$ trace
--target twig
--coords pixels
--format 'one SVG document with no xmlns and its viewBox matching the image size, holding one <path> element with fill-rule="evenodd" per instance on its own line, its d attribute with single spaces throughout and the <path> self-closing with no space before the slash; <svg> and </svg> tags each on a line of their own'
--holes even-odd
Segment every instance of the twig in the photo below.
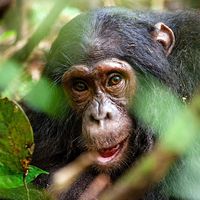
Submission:
<svg viewBox="0 0 200 200">
<path fill-rule="evenodd" d="M 49 190 L 50 195 L 55 199 L 57 199 L 60 193 L 64 192 L 62 191 L 67 191 L 81 173 L 85 171 L 86 168 L 93 164 L 96 160 L 97 155 L 93 152 L 89 152 L 81 155 L 73 162 L 59 170 L 53 175 L 52 185 L 50 186 L 48 192 Z"/>
<path fill-rule="evenodd" d="M 81 195 L 79 199 L 80 200 L 93 200 L 98 198 L 98 197 L 107 187 L 111 185 L 111 181 L 109 176 L 104 174 L 100 174 L 100 175 L 96 177 L 88 187 Z"/>
</svg>

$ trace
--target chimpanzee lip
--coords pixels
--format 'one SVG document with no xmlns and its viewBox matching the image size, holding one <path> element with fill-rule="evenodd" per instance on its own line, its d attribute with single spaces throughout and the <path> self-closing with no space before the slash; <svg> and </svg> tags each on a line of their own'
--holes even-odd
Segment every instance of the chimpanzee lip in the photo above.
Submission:
<svg viewBox="0 0 200 200">
<path fill-rule="evenodd" d="M 124 144 L 127 142 L 127 138 L 124 139 L 120 142 L 117 144 L 111 147 L 107 148 L 103 148 L 98 150 L 98 154 L 99 154 L 97 158 L 97 163 L 101 165 L 106 165 L 112 163 L 110 162 L 115 162 L 119 156 L 123 153 L 123 149 L 124 150 L 126 145 Z"/>
</svg>

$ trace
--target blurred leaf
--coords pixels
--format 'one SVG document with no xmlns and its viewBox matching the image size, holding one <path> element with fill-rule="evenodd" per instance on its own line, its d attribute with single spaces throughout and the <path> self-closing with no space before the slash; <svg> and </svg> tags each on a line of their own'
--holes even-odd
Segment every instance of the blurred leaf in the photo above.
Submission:
<svg viewBox="0 0 200 200">
<path fill-rule="evenodd" d="M 10 61 L 5 62 L 1 63 L 0 68 L 0 87 L 1 89 L 5 89 L 9 84 L 21 74 L 21 71 L 17 64 L 17 63 Z"/>
<path fill-rule="evenodd" d="M 179 114 L 180 116 L 183 111 L 184 107 L 184 106 L 176 96 L 169 89 L 154 78 L 150 76 L 142 76 L 138 78 L 139 86 L 138 85 L 138 90 L 134 99 L 133 105 L 131 108 L 135 115 L 148 126 L 156 133 L 160 135 L 163 135 L 169 127 L 169 125 L 173 124 Z"/>
<path fill-rule="evenodd" d="M 134 99 L 132 110 L 140 121 L 141 125 L 144 124 L 144 127 L 151 131 L 151 129 L 158 134 L 157 143 L 151 151 L 139 161 L 114 184 L 113 188 L 102 196 L 101 200 L 108 200 L 125 199 L 131 197 L 134 199 L 140 199 L 149 188 L 150 186 L 163 180 L 170 167 L 179 156 L 183 156 L 179 162 L 174 165 L 169 174 L 164 185 L 167 189 L 169 196 L 184 197 L 183 199 L 200 199 L 200 193 L 198 189 L 200 186 L 200 173 L 199 169 L 200 165 L 199 161 L 200 149 L 200 137 L 199 133 L 200 127 L 200 118 L 199 114 L 200 108 L 200 97 L 195 96 L 190 103 L 190 105 L 186 105 L 169 89 L 148 74 L 148 77 L 138 77 L 138 90 Z"/>
<path fill-rule="evenodd" d="M 178 154 L 182 154 L 186 152 L 190 146 L 195 140 L 198 134 L 200 128 L 199 124 L 199 120 L 196 114 L 187 106 L 169 89 L 154 78 L 150 76 L 148 77 L 139 77 L 139 88 L 136 94 L 136 98 L 134 100 L 134 104 L 133 109 L 139 119 L 149 127 L 151 127 L 158 135 L 161 143 L 165 149 Z M 192 101 L 192 105 L 195 103 Z M 198 106 L 196 105 L 196 111 Z"/>
<path fill-rule="evenodd" d="M 33 82 L 30 78 L 23 70 L 21 66 L 20 67 L 18 63 L 9 60 L 9 61 L 4 62 L 0 63 L 0 85 L 1 97 L 7 97 L 11 99 L 20 99 L 28 93 L 30 89 L 33 84 Z"/>
<path fill-rule="evenodd" d="M 43 79 L 42 79 L 37 83 L 36 83 L 34 87 L 33 86 L 30 92 L 25 98 L 25 100 L 29 102 L 32 106 L 40 109 L 41 110 L 46 110 L 49 105 L 51 100 L 52 100 L 52 92 L 50 88 L 50 86 L 47 80 Z"/>
<path fill-rule="evenodd" d="M 56 116 L 60 116 L 61 117 L 63 113 L 67 111 L 69 107 L 67 106 L 69 101 L 67 95 L 63 93 L 63 89 L 49 82 L 47 79 L 43 78 L 39 80 L 40 81 L 34 84 L 27 95 L 24 97 L 24 101 L 30 106 L 35 109 L 46 113 L 50 115 Z"/>
<path fill-rule="evenodd" d="M 69 109 L 66 107 L 68 99 L 64 94 L 62 88 L 56 86 L 51 84 L 47 79 L 43 78 L 38 81 L 34 81 L 26 74 L 18 63 L 12 61 L 8 61 L 0 64 L 0 85 L 1 97 L 8 97 L 11 99 L 23 99 L 27 104 L 36 109 L 51 115 L 60 115 L 64 110 L 63 108 Z"/>
<path fill-rule="evenodd" d="M 3 43 L 1 42 L 5 43 L 9 41 L 14 39 L 16 36 L 16 32 L 14 31 L 7 31 L 3 33 L 0 35 L 0 43 Z"/>
<path fill-rule="evenodd" d="M 165 187 L 171 196 L 175 196 L 179 198 L 190 199 L 200 199 L 200 194 L 199 190 L 200 184 L 200 166 L 199 162 L 200 148 L 200 137 L 199 133 L 200 127 L 199 109 L 200 102 L 198 96 L 193 99 L 189 105 L 187 105 L 175 96 L 172 91 L 165 87 L 159 82 L 153 78 L 148 77 L 139 77 L 139 87 L 134 103 L 133 109 L 137 116 L 147 127 L 151 127 L 159 136 L 159 144 L 166 151 L 175 155 L 183 156 L 180 160 L 173 165 L 168 176 L 167 175 Z M 157 171 L 155 175 L 159 174 Z"/>
<path fill-rule="evenodd" d="M 193 113 L 188 109 L 184 109 L 182 113 L 176 113 L 175 115 L 176 117 L 174 122 L 170 124 L 169 125 L 168 129 L 164 133 L 164 135 L 161 139 L 162 144 L 165 149 L 169 149 L 171 151 L 176 152 L 179 154 L 187 153 L 190 146 L 193 145 L 198 136 L 199 130 L 200 129 L 199 122 L 195 117 Z M 178 142 L 177 140 L 178 137 Z"/>
<path fill-rule="evenodd" d="M 198 134 L 194 141 L 187 151 L 185 156 L 177 163 L 171 169 L 169 175 L 166 180 L 166 186 L 168 193 L 176 197 L 186 199 L 196 199 L 194 200 L 200 199 L 200 189 L 199 191 L 200 185 L 200 155 L 200 135 Z M 181 140 L 187 140 L 187 138 L 181 138 Z M 193 132 L 189 132 L 189 136 L 191 133 Z"/>
<path fill-rule="evenodd" d="M 73 7 L 71 7 L 67 6 L 62 12 L 62 14 L 67 16 L 74 17 L 82 12 L 77 8 Z"/>
</svg>

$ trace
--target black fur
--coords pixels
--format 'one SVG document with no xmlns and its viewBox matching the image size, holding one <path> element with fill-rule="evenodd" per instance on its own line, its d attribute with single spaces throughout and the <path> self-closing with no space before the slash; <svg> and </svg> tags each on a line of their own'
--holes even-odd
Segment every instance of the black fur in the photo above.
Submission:
<svg viewBox="0 0 200 200">
<path fill-rule="evenodd" d="M 52 84 L 60 85 L 62 76 L 72 65 L 79 64 L 86 64 L 90 66 L 98 61 L 108 58 L 117 58 L 128 62 L 134 69 L 137 75 L 147 77 L 149 73 L 160 80 L 161 83 L 166 85 L 174 91 L 180 98 L 185 97 L 189 100 L 193 95 L 200 82 L 200 61 L 199 57 L 200 53 L 200 13 L 188 11 L 182 11 L 173 13 L 133 12 L 125 9 L 111 8 L 104 8 L 80 15 L 64 26 L 53 45 L 49 54 L 44 76 L 48 77 L 52 82 Z M 33 164 L 48 170 L 53 171 L 63 165 L 73 160 L 83 151 L 81 133 L 81 119 L 73 111 L 69 110 L 65 112 L 65 107 L 69 105 L 60 104 L 63 108 L 62 119 L 54 119 L 42 113 L 27 112 L 34 129 L 36 148 L 33 158 Z M 136 124 L 131 141 L 132 149 L 129 153 L 129 158 L 122 170 L 112 174 L 113 179 L 117 178 L 122 173 L 143 153 L 151 149 L 154 139 L 154 135 L 151 128 L 144 125 L 133 116 Z M 154 25 L 159 22 L 162 22 L 169 26 L 174 32 L 176 40 L 175 47 L 170 55 L 167 58 L 163 47 L 160 43 L 153 41 L 151 33 L 154 29 Z M 75 200 L 81 192 L 76 193 L 75 191 L 81 191 L 87 186 L 77 183 L 68 194 L 61 197 L 65 199 Z M 157 188 L 145 196 L 144 199 L 170 199 L 159 187 L 159 192 Z M 91 171 L 87 178 L 87 174 L 83 175 L 86 180 L 90 180 L 96 172 Z"/>
</svg>

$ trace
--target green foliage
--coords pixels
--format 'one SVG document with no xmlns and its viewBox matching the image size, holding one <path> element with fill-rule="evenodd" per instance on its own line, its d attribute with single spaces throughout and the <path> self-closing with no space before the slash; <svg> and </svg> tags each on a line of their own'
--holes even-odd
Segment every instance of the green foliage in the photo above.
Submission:
<svg viewBox="0 0 200 200">
<path fill-rule="evenodd" d="M 1 165 L 0 168 L 0 189 L 8 189 L 20 187 L 24 185 L 23 180 L 24 173 L 22 171 L 19 173 L 14 172 L 16 171 L 12 171 L 6 166 Z M 26 177 L 26 183 L 29 183 L 35 179 L 38 175 L 43 174 L 47 174 L 47 172 L 36 167 L 30 165 L 28 171 L 28 175 Z"/>
<path fill-rule="evenodd" d="M 59 116 L 59 114 L 63 112 L 62 104 L 67 105 L 68 98 L 64 94 L 62 89 L 56 86 L 51 84 L 46 78 L 42 78 L 38 81 L 34 81 L 26 74 L 22 68 L 17 62 L 11 61 L 6 61 L 1 63 L 0 64 L 0 92 L 2 89 L 1 96 L 4 97 L 8 97 L 11 99 L 19 99 L 23 98 L 26 103 L 35 109 L 42 111 L 50 115 Z"/>
<path fill-rule="evenodd" d="M 21 74 L 21 72 L 22 70 L 18 67 L 17 63 L 10 61 L 6 61 L 8 62 L 2 62 L 0 66 L 0 89 L 2 90 L 6 88 L 10 83 L 17 79 L 18 80 Z"/>
<path fill-rule="evenodd" d="M 20 106 L 15 103 L 12 102 L 5 98 L 0 101 L 0 153 L 1 151 L 0 158 L 0 162 L 2 165 L 9 166 L 10 169 L 16 172 L 20 172 L 23 170 L 22 161 L 25 159 L 29 159 L 31 156 L 33 152 L 33 134 L 32 129 L 28 120 L 26 116 Z"/>
<path fill-rule="evenodd" d="M 199 199 L 200 195 L 199 189 L 200 185 L 199 181 L 200 177 L 200 161 L 199 157 L 200 153 L 200 139 L 198 135 L 199 128 L 199 123 L 192 111 L 182 103 L 172 92 L 162 85 L 156 80 L 148 77 L 141 77 L 140 83 L 132 108 L 135 115 L 147 125 L 157 132 L 162 146 L 170 152 L 174 152 L 180 155 L 184 153 L 184 157 L 180 164 L 174 166 L 166 181 L 168 184 L 167 188 L 170 194 L 188 199 Z M 33 27 L 37 26 L 39 21 L 44 20 L 25 46 L 13 56 L 14 60 L 9 60 L 0 64 L 0 89 L 1 95 L 13 99 L 22 99 L 29 105 L 36 109 L 44 112 L 50 115 L 56 115 L 63 112 L 63 104 L 66 106 L 68 100 L 64 96 L 61 88 L 54 86 L 46 79 L 42 79 L 38 82 L 34 82 L 24 73 L 22 62 L 26 61 L 33 49 L 42 39 L 48 35 L 53 24 L 61 13 L 66 16 L 65 20 L 77 14 L 82 10 L 103 5 L 103 2 L 91 0 L 89 1 L 82 0 L 76 1 L 68 0 L 70 1 L 60 0 L 56 3 L 53 1 L 47 2 L 46 0 L 31 2 L 30 3 L 32 8 L 32 18 L 28 17 L 17 24 L 22 27 L 23 21 L 29 25 L 27 33 Z M 6 99 L 0 99 L 0 198 L 20 200 L 27 199 L 27 190 L 24 186 L 24 177 L 26 177 L 26 182 L 28 183 L 35 179 L 40 173 L 47 173 L 33 166 L 29 166 L 33 149 L 33 135 L 31 126 L 26 116 L 23 111 L 17 104 Z M 157 2 L 144 0 L 140 1 L 122 0 L 113 1 L 116 5 L 125 6 L 132 8 L 149 8 L 152 2 Z M 0 44 L 8 43 L 16 37 L 16 31 L 5 31 L 0 37 Z M 43 192 L 30 188 L 30 195 L 31 199 L 49 199 Z M 147 159 L 145 165 L 141 166 L 140 170 L 144 174 L 153 167 L 155 161 L 151 159 Z M 45 6 L 45 11 L 49 10 L 52 4 L 55 3 L 54 7 L 47 17 L 43 9 Z M 138 177 L 129 177 L 136 182 Z M 60 28 L 56 22 L 56 32 Z M 9 20 L 13 21 L 12 14 Z M 36 6 L 32 6 L 33 2 Z M 16 62 L 16 60 L 22 63 Z"/>
<path fill-rule="evenodd" d="M 138 118 L 151 128 L 158 134 L 160 146 L 168 152 L 181 157 L 181 159 L 173 165 L 165 181 L 166 182 L 165 186 L 169 194 L 178 197 L 176 198 L 193 199 L 199 199 L 200 195 L 199 186 L 200 188 L 200 161 L 200 137 L 199 133 L 200 127 L 200 120 L 198 112 L 200 101 L 196 96 L 188 106 L 183 102 L 170 90 L 164 86 L 158 81 L 148 75 L 148 77 L 139 77 L 139 84 L 133 104 L 132 108 Z M 153 160 L 149 160 L 151 165 L 150 166 L 147 159 L 141 167 L 141 169 L 151 167 Z"/>
<path fill-rule="evenodd" d="M 51 84 L 47 79 L 43 78 L 38 82 L 36 83 L 30 88 L 30 90 L 24 98 L 24 102 L 25 101 L 32 107 L 36 109 L 44 112 L 50 115 L 58 116 L 63 112 L 63 108 L 62 106 L 65 101 L 65 105 L 67 100 L 64 95 L 62 89 L 54 85 Z"/>
<path fill-rule="evenodd" d="M 23 187 L 18 187 L 20 188 L 8 189 L 0 189 L 0 197 L 1 199 L 18 200 L 27 200 L 27 192 L 25 188 Z M 30 198 L 28 199 L 33 200 L 52 200 L 45 191 L 40 191 L 42 190 L 35 189 L 30 186 L 29 186 L 30 188 L 29 190 Z"/>
<path fill-rule="evenodd" d="M 21 98 L 27 94 L 31 88 L 34 83 L 31 79 L 30 76 L 27 75 L 22 68 L 23 67 L 18 64 L 18 63 L 10 60 L 0 63 L 0 87 L 1 97 L 7 97 L 11 99 L 17 99 Z"/>
<path fill-rule="evenodd" d="M 169 89 L 162 84 L 157 80 L 148 74 L 148 77 L 139 77 L 138 81 L 139 83 L 138 90 L 134 99 L 133 106 L 133 111 L 136 115 L 141 120 L 150 127 L 158 134 L 162 143 L 163 147 L 179 154 L 184 153 L 191 144 L 195 139 L 198 134 L 199 126 L 198 120 L 192 111 Z M 177 138 L 179 138 L 179 142 L 177 142 Z M 186 122 L 190 121 L 190 123 Z"/>
<path fill-rule="evenodd" d="M 39 168 L 33 166 L 29 166 L 34 148 L 33 135 L 32 128 L 30 124 L 28 119 L 22 109 L 17 103 L 10 101 L 6 98 L 0 100 L 0 189 L 6 189 L 19 187 L 24 185 L 24 183 L 30 182 L 35 179 L 38 175 L 42 173 L 47 173 Z"/>
<path fill-rule="evenodd" d="M 16 38 L 16 32 L 14 31 L 9 30 L 11 31 L 6 31 L 0 35 L 0 43 L 3 43 L 9 41 L 9 40 L 14 38 L 15 36 Z"/>
</svg>

